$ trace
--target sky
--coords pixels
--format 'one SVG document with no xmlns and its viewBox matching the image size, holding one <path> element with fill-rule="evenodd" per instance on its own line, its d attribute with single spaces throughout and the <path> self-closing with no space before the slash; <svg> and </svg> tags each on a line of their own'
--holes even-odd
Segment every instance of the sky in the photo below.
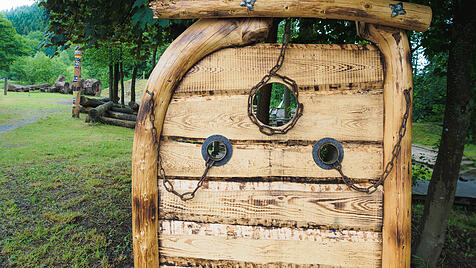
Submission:
<svg viewBox="0 0 476 268">
<path fill-rule="evenodd" d="M 19 6 L 30 5 L 34 3 L 36 1 L 32 0 L 0 0 L 0 11 L 11 10 L 9 9 L 17 7 Z"/>
</svg>

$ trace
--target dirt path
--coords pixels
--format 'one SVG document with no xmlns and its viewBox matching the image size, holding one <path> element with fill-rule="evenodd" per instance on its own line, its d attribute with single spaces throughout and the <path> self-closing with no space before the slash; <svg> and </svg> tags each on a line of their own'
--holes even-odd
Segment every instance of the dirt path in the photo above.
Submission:
<svg viewBox="0 0 476 268">
<path fill-rule="evenodd" d="M 50 109 L 42 109 L 40 114 L 36 113 L 39 111 L 33 111 L 30 113 L 24 113 L 24 118 L 11 120 L 6 123 L 0 125 L 0 134 L 22 127 L 28 124 L 34 123 L 48 115 L 55 114 L 64 111 L 64 109 L 58 108 L 52 108 Z M 71 105 L 71 99 L 50 99 L 46 100 L 52 103 L 56 103 L 66 105 Z"/>
</svg>

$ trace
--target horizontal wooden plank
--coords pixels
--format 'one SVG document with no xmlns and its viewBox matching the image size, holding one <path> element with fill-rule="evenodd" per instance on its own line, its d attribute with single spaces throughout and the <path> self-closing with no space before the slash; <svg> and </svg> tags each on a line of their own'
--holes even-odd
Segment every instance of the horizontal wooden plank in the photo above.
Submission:
<svg viewBox="0 0 476 268">
<path fill-rule="evenodd" d="M 382 223 L 382 192 L 379 191 L 371 195 L 350 190 L 347 186 L 340 184 L 315 184 L 280 182 L 238 182 L 206 181 L 193 200 L 183 201 L 177 196 L 166 191 L 160 179 L 159 184 L 160 197 L 159 204 L 159 217 L 163 219 L 179 219 L 177 220 L 211 223 L 289 227 L 316 227 L 332 229 L 347 229 L 380 231 Z M 196 187 L 198 180 L 173 180 L 174 189 L 181 193 L 191 191 Z"/>
<path fill-rule="evenodd" d="M 334 178 L 339 177 L 338 171 L 332 170 L 324 170 L 316 165 L 312 156 L 312 145 L 291 145 L 284 143 L 239 143 L 232 140 L 233 146 L 232 156 L 229 162 L 222 166 L 210 168 L 207 177 L 244 177 L 288 176 L 295 177 Z M 200 177 L 204 170 L 204 160 L 201 154 L 201 144 L 167 139 L 161 141 L 160 150 L 165 171 L 168 176 Z M 357 179 L 376 179 L 382 171 L 382 162 L 383 156 L 382 145 L 351 143 L 342 144 L 344 150 L 343 171 L 349 177 Z"/>
<path fill-rule="evenodd" d="M 185 258 L 192 263 L 194 259 L 203 259 L 207 262 L 222 261 L 249 262 L 264 265 L 268 263 L 275 263 L 304 265 L 317 264 L 350 267 L 376 267 L 380 266 L 381 248 L 381 233 L 364 231 L 339 231 L 312 229 L 286 228 L 273 228 L 265 227 L 202 223 L 162 220 L 160 224 L 159 238 L 160 252 L 162 262 L 167 262 L 167 258 Z"/>
<path fill-rule="evenodd" d="M 167 112 L 163 129 L 163 136 L 179 136 L 195 138 L 206 138 L 211 135 L 220 134 L 235 140 L 309 140 L 317 142 L 318 138 L 331 137 L 338 140 L 355 141 L 368 141 L 383 142 L 383 97 L 381 91 L 365 92 L 351 91 L 353 92 L 328 93 L 306 93 L 300 94 L 299 99 L 304 105 L 303 115 L 292 129 L 285 135 L 276 135 L 268 136 L 260 132 L 258 128 L 249 118 L 247 112 L 247 95 L 192 96 L 175 96 L 170 104 Z"/>
<path fill-rule="evenodd" d="M 300 88 L 319 86 L 319 90 L 331 90 L 342 85 L 355 89 L 362 89 L 360 85 L 364 86 L 372 83 L 382 89 L 383 84 L 383 72 L 379 50 L 371 45 L 326 45 L 290 44 L 287 50 L 284 64 L 278 72 L 294 79 Z M 190 69 L 176 89 L 176 93 L 193 92 L 207 92 L 211 90 L 216 93 L 223 91 L 231 91 L 235 90 L 247 92 L 275 65 L 281 49 L 281 44 L 258 44 L 239 48 L 229 48 L 218 51 L 204 58 Z"/>
</svg>

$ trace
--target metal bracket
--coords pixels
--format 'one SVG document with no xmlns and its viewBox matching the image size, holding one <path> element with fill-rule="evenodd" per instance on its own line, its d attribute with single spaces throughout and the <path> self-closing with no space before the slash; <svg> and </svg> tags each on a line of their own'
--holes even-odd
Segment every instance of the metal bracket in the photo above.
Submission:
<svg viewBox="0 0 476 268">
<path fill-rule="evenodd" d="M 403 3 L 401 2 L 397 4 L 391 4 L 389 5 L 392 11 L 392 18 L 397 16 L 400 15 L 406 15 L 406 12 L 403 7 Z"/>
<path fill-rule="evenodd" d="M 253 10 L 255 2 L 257 1 L 255 0 L 242 0 L 240 4 L 240 6 L 246 7 L 245 6 L 251 11 Z"/>
</svg>

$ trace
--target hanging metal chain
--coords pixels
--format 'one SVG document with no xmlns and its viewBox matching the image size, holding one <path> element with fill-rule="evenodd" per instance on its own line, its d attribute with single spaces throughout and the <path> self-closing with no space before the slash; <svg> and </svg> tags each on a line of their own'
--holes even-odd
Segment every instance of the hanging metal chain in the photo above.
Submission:
<svg viewBox="0 0 476 268">
<path fill-rule="evenodd" d="M 398 135 L 398 139 L 392 151 L 392 156 L 391 160 L 387 163 L 383 172 L 378 181 L 367 187 L 360 187 L 356 186 L 354 180 L 343 174 L 341 163 L 337 161 L 333 166 L 340 174 L 345 184 L 350 188 L 356 191 L 371 194 L 377 190 L 379 186 L 383 184 L 392 171 L 394 167 L 396 158 L 398 157 L 401 151 L 401 143 L 406 133 L 407 129 L 407 122 L 409 118 L 410 110 L 412 105 L 411 98 L 411 92 L 412 88 L 403 91 L 406 103 L 406 108 L 401 124 Z"/>
<path fill-rule="evenodd" d="M 171 193 L 177 196 L 184 201 L 190 200 L 194 198 L 197 191 L 203 184 L 206 179 L 207 174 L 209 170 L 215 163 L 215 161 L 211 159 L 208 159 L 205 164 L 205 169 L 201 178 L 197 184 L 196 188 L 192 191 L 186 192 L 181 194 L 176 191 L 171 181 L 166 177 L 164 169 L 162 163 L 162 159 L 160 155 L 158 135 L 157 129 L 155 125 L 155 103 L 153 99 L 154 94 L 146 90 L 146 91 L 151 97 L 149 101 L 150 110 L 149 119 L 152 125 L 151 133 L 153 141 L 153 147 L 156 153 L 157 171 L 157 178 L 158 182 L 160 177 L 163 181 L 163 184 L 166 190 Z"/>
<path fill-rule="evenodd" d="M 251 121 L 256 124 L 261 132 L 267 135 L 280 134 L 284 134 L 292 128 L 296 124 L 298 119 L 302 116 L 303 112 L 303 105 L 299 101 L 299 95 L 297 83 L 292 79 L 286 76 L 277 73 L 283 65 L 285 59 L 285 55 L 289 40 L 290 36 L 290 19 L 286 19 L 285 28 L 282 43 L 280 54 L 275 65 L 269 70 L 268 74 L 264 75 L 262 79 L 255 86 L 251 88 L 248 99 L 248 115 Z M 263 124 L 258 120 L 253 111 L 253 101 L 257 93 L 260 88 L 268 83 L 273 76 L 280 78 L 283 82 L 291 87 L 293 95 L 296 101 L 296 113 L 292 120 L 282 128 L 277 128 L 268 126 Z"/>
</svg>

